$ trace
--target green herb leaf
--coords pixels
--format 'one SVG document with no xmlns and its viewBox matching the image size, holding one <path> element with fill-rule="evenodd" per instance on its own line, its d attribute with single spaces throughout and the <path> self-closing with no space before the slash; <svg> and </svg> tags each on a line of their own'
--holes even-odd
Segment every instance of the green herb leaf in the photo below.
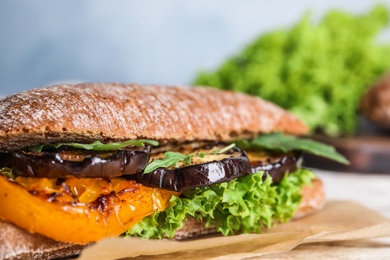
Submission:
<svg viewBox="0 0 390 260">
<path fill-rule="evenodd" d="M 181 197 L 173 197 L 170 201 L 170 205 L 165 211 L 148 216 L 138 223 L 130 230 L 126 232 L 126 236 L 140 236 L 144 238 L 158 238 L 173 237 L 176 231 L 183 226 L 188 217 L 192 217 L 208 226 L 212 225 L 216 226 L 223 235 L 233 235 L 238 231 L 244 233 L 260 233 L 263 227 L 269 227 L 280 222 L 285 222 L 291 219 L 294 213 L 298 208 L 302 199 L 301 191 L 303 185 L 309 185 L 315 177 L 314 173 L 307 169 L 300 169 L 295 172 L 286 175 L 278 185 L 272 185 L 272 178 L 268 175 L 264 181 L 262 172 L 235 179 L 232 181 L 186 191 Z"/>
<path fill-rule="evenodd" d="M 204 158 L 206 155 L 206 153 L 204 152 L 202 152 L 196 155 L 200 157 L 200 158 Z"/>
<path fill-rule="evenodd" d="M 0 169 L 0 174 L 3 174 L 6 178 L 11 179 L 15 179 L 15 177 L 13 173 L 13 169 L 6 167 L 4 167 Z"/>
<path fill-rule="evenodd" d="M 40 152 L 44 149 L 45 145 L 39 145 L 37 146 L 29 147 L 28 150 L 32 152 Z"/>
<path fill-rule="evenodd" d="M 271 134 L 265 134 L 261 135 L 254 139 L 250 141 L 244 141 L 236 142 L 240 145 L 243 145 L 239 148 L 253 150 L 259 149 L 263 149 L 267 150 L 284 152 L 297 151 L 302 151 L 333 160 L 343 164 L 349 164 L 349 161 L 342 155 L 336 151 L 333 147 L 310 139 L 298 138 L 294 136 L 288 136 L 281 133 L 273 133 Z"/>
<path fill-rule="evenodd" d="M 186 164 L 190 164 L 191 162 L 191 158 L 194 154 L 186 155 L 176 152 L 165 152 L 164 154 L 164 158 L 162 159 L 157 159 L 153 161 L 149 164 L 147 166 L 144 170 L 144 173 L 149 173 L 157 169 L 158 168 L 167 168 L 171 166 L 175 166 L 178 162 L 185 162 Z"/>
<path fill-rule="evenodd" d="M 146 144 L 148 144 L 154 146 L 158 146 L 159 143 L 154 140 L 141 139 L 137 140 L 129 140 L 121 142 L 103 143 L 99 142 L 101 141 L 96 141 L 92 143 L 88 144 L 78 143 L 64 143 L 49 145 L 42 145 L 28 148 L 32 151 L 37 152 L 41 152 L 43 148 L 49 147 L 60 148 L 58 147 L 65 146 L 72 147 L 85 150 L 104 151 L 113 150 L 118 150 L 128 146 L 138 146 L 142 147 Z"/>
<path fill-rule="evenodd" d="M 234 143 L 231 144 L 225 147 L 218 150 L 215 150 L 210 153 L 214 154 L 220 154 L 224 153 L 228 151 L 237 145 Z"/>
</svg>

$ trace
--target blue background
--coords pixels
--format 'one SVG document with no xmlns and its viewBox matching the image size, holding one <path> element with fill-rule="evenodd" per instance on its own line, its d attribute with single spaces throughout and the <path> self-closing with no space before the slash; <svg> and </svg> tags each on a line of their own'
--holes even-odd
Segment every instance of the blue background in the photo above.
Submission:
<svg viewBox="0 0 390 260">
<path fill-rule="evenodd" d="M 30 88 L 64 82 L 92 81 L 97 82 L 125 82 L 163 84 L 190 84 L 199 70 L 209 70 L 217 67 L 223 60 L 237 52 L 244 46 L 260 34 L 278 28 L 287 28 L 296 23 L 305 12 L 311 10 L 314 19 L 318 19 L 329 9 L 337 8 L 354 13 L 368 12 L 377 2 L 368 0 L 352 1 L 318 1 L 302 0 L 294 1 L 216 0 L 212 1 L 198 0 L 181 1 L 177 0 L 153 1 L 149 0 L 129 1 L 122 0 L 112 1 L 83 1 L 1 0 L 0 5 L 0 94 L 6 95 Z M 389 28 L 382 37 L 390 38 Z M 390 1 L 381 1 L 389 6 Z"/>
</svg>

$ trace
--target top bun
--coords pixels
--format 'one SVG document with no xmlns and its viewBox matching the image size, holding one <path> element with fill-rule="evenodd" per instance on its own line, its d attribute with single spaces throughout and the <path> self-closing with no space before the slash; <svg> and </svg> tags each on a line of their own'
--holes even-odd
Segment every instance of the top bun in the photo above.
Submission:
<svg viewBox="0 0 390 260">
<path fill-rule="evenodd" d="M 203 140 L 209 140 L 230 141 L 239 138 L 251 138 L 261 133 L 280 132 L 297 135 L 307 133 L 307 126 L 291 114 L 271 103 L 245 94 L 204 87 L 181 87 L 147 86 L 131 84 L 99 84 L 85 83 L 74 85 L 58 85 L 50 87 L 34 89 L 10 96 L 0 101 L 0 150 L 14 150 L 29 146 L 60 142 L 72 142 L 115 141 L 144 138 L 158 140 L 162 142 L 177 142 Z"/>
</svg>

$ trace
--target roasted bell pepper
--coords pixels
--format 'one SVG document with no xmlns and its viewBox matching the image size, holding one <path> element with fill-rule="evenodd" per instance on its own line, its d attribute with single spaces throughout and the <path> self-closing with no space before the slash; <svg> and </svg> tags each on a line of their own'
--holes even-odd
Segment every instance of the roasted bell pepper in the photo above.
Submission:
<svg viewBox="0 0 390 260">
<path fill-rule="evenodd" d="M 35 232 L 59 241 L 78 243 L 82 244 L 97 241 L 107 237 L 118 236 L 129 229 L 143 218 L 155 212 L 163 211 L 169 205 L 169 201 L 173 195 L 179 195 L 178 193 L 156 188 L 149 188 L 133 181 L 118 179 L 80 178 L 70 177 L 64 180 L 41 178 L 32 178 L 18 177 L 13 180 L 0 175 L 0 219 L 10 222 L 31 232 Z"/>
</svg>

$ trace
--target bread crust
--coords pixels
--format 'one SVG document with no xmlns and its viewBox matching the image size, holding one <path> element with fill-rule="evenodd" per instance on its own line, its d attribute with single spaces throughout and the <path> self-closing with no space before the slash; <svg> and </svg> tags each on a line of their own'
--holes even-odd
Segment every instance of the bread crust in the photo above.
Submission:
<svg viewBox="0 0 390 260">
<path fill-rule="evenodd" d="M 71 256 L 80 253 L 83 248 L 88 245 L 80 245 L 58 242 L 40 235 L 38 234 L 32 234 L 13 225 L 0 220 L 0 251 L 0 259 L 47 259 Z M 294 219 L 301 218 L 317 211 L 323 207 L 325 200 L 323 185 L 319 179 L 315 179 L 310 186 L 305 186 L 302 191 L 303 196 L 301 205 L 294 215 Z M 180 240 L 192 238 L 212 234 L 217 232 L 215 227 L 211 226 L 206 228 L 202 223 L 198 222 L 194 219 L 188 219 L 184 227 L 176 232 L 175 239 Z"/>
<path fill-rule="evenodd" d="M 302 195 L 302 200 L 300 206 L 296 212 L 295 211 L 293 219 L 298 219 L 309 215 L 322 209 L 325 203 L 326 199 L 324 187 L 323 183 L 318 177 L 311 182 L 313 183 L 309 186 L 304 186 L 301 193 Z"/>
<path fill-rule="evenodd" d="M 0 220 L 0 259 L 47 259 L 60 258 L 79 254 L 86 245 L 81 245 L 69 243 L 58 242 L 56 241 L 38 234 L 30 233 L 10 223 L 4 222 Z"/>
<path fill-rule="evenodd" d="M 283 132 L 296 135 L 304 134 L 308 131 L 306 125 L 291 114 L 271 103 L 259 98 L 240 93 L 220 90 L 204 87 L 180 87 L 146 86 L 131 84 L 99 84 L 86 83 L 75 85 L 58 85 L 51 87 L 34 89 L 7 97 L 0 102 L 0 150 L 15 150 L 24 147 L 47 143 L 66 142 L 91 142 L 96 140 L 105 141 L 122 140 L 144 138 L 158 140 L 164 142 L 177 142 L 203 140 L 211 140 L 230 141 L 239 138 L 253 137 L 260 133 Z"/>
</svg>

